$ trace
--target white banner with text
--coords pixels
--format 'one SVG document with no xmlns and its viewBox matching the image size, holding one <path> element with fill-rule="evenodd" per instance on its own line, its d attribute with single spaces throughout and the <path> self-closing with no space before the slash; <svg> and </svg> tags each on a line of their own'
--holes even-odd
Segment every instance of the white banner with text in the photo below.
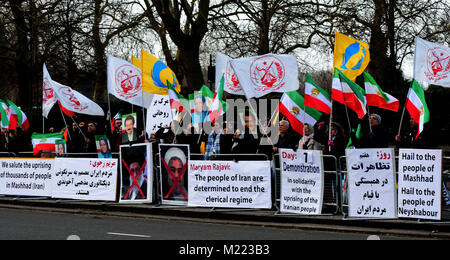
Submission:
<svg viewBox="0 0 450 260">
<path fill-rule="evenodd" d="M 270 209 L 272 206 L 271 193 L 271 161 L 241 161 L 237 163 L 229 161 L 190 161 L 189 164 L 188 194 L 189 194 L 188 206 L 193 207 L 243 208 L 256 209 Z"/>
<path fill-rule="evenodd" d="M 398 193 L 399 201 L 398 205 L 399 217 L 436 220 L 441 220 L 441 214 L 442 176 L 442 150 L 429 150 L 407 149 L 400 149 L 399 154 L 399 182 Z"/>
<path fill-rule="evenodd" d="M 281 202 L 280 211 L 283 213 L 290 213 L 306 215 L 320 215 L 322 212 L 324 188 L 324 177 L 322 153 L 321 151 L 296 151 L 285 149 L 280 149 L 281 184 Z"/>
<path fill-rule="evenodd" d="M 51 183 L 52 179 L 52 173 L 54 166 L 55 160 L 51 159 L 18 159 L 11 158 L 7 159 L 0 159 L 0 194 L 3 195 L 29 196 L 44 197 L 51 197 L 52 191 L 52 187 Z"/>
<path fill-rule="evenodd" d="M 116 201 L 117 180 L 118 164 L 118 159 L 99 159 L 59 158 L 56 160 L 53 181 L 53 198 L 72 199 L 102 201 Z"/>
<path fill-rule="evenodd" d="M 349 217 L 379 218 L 397 218 L 396 205 L 397 198 L 396 193 L 395 162 L 394 160 L 395 154 L 393 149 L 346 149 L 348 176 L 349 198 Z"/>
</svg>

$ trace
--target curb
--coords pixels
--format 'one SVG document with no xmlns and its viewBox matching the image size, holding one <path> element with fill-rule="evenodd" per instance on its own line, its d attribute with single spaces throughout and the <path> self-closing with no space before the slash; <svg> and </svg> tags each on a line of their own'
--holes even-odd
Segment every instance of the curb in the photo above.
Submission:
<svg viewBox="0 0 450 260">
<path fill-rule="evenodd" d="M 213 210 L 209 208 L 193 208 L 165 207 L 147 204 L 139 205 L 97 202 L 66 201 L 45 199 L 23 199 L 0 197 L 0 208 L 43 211 L 73 214 L 80 214 L 103 215 L 117 217 L 172 220 L 218 224 L 260 226 L 278 228 L 319 231 L 362 233 L 376 235 L 390 235 L 423 238 L 450 239 L 450 223 L 436 222 L 420 222 L 416 220 L 379 220 L 357 219 L 348 219 L 338 215 L 320 216 L 276 215 L 274 211 L 247 211 Z"/>
</svg>

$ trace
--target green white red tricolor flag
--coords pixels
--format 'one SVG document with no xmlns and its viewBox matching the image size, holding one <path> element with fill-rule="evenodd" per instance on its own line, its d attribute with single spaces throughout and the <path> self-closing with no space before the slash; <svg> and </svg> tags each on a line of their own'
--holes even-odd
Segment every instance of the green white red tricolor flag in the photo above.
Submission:
<svg viewBox="0 0 450 260">
<path fill-rule="evenodd" d="M 11 116 L 10 110 L 6 102 L 0 99 L 0 104 L 1 122 L 1 128 L 10 129 L 16 129 L 17 123 Z"/>
<path fill-rule="evenodd" d="M 286 117 L 290 123 L 292 128 L 297 132 L 303 136 L 303 127 L 306 122 L 313 127 L 321 117 L 322 113 L 312 108 L 305 107 L 304 103 L 304 99 L 298 92 L 294 91 L 292 92 L 288 92 L 283 95 L 280 101 L 279 108 L 280 113 Z"/>
<path fill-rule="evenodd" d="M 317 85 L 308 74 L 306 74 L 305 93 L 305 105 L 308 107 L 314 108 L 317 110 L 329 115 L 331 112 L 332 107 L 331 100 L 331 96 L 324 90 Z"/>
<path fill-rule="evenodd" d="M 173 109 L 177 111 L 178 112 L 190 112 L 190 107 L 189 100 L 184 97 L 168 82 L 168 92 L 170 101 L 171 109 Z"/>
<path fill-rule="evenodd" d="M 332 96 L 332 100 L 334 100 L 345 105 L 352 110 L 358 115 L 359 119 L 361 119 L 367 114 L 366 103 L 365 91 L 361 87 L 351 80 L 337 69 L 336 69 L 333 77 Z M 339 82 L 337 78 L 337 77 L 339 77 Z"/>
<path fill-rule="evenodd" d="M 425 98 L 425 94 L 423 89 L 416 80 L 413 80 L 412 86 L 409 91 L 406 103 L 406 108 L 414 121 L 419 125 L 419 129 L 416 140 L 422 132 L 424 128 L 424 124 L 430 122 L 430 114 Z"/>
<path fill-rule="evenodd" d="M 373 106 L 393 111 L 398 112 L 400 104 L 399 100 L 389 94 L 384 92 L 370 74 L 364 72 L 365 84 L 366 97 L 368 106 Z"/>
<path fill-rule="evenodd" d="M 225 81 L 225 76 L 223 76 L 220 82 L 219 88 L 216 91 L 213 98 L 212 103 L 209 109 L 210 109 L 210 119 L 213 124 L 221 115 L 223 115 L 226 111 L 226 102 L 223 101 L 223 96 Z"/>
<path fill-rule="evenodd" d="M 22 126 L 25 131 L 29 129 L 30 125 L 27 117 L 23 111 L 15 104 L 7 98 L 6 103 L 7 103 L 9 107 L 10 119 L 10 125 L 9 129 L 16 129 L 16 126 Z"/>
<path fill-rule="evenodd" d="M 62 133 L 42 134 L 37 133 L 33 133 L 32 136 L 33 154 L 36 155 L 41 151 L 45 151 L 54 152 L 56 151 L 56 146 L 57 142 L 62 141 L 64 137 Z"/>
</svg>

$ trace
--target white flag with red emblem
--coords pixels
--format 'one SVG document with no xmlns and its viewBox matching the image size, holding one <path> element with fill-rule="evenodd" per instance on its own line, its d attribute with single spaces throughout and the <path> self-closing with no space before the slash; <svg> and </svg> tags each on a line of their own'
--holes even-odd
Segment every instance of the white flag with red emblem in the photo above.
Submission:
<svg viewBox="0 0 450 260">
<path fill-rule="evenodd" d="M 284 93 L 299 90 L 298 71 L 298 66 L 296 57 L 291 55 L 280 55 L 268 54 L 262 56 L 232 60 L 230 62 L 234 70 L 247 98 L 259 98 L 273 92 Z"/>
<path fill-rule="evenodd" d="M 45 64 L 43 66 L 43 102 L 42 106 L 43 116 L 48 119 L 48 115 L 50 111 L 54 105 L 57 101 L 57 98 L 52 87 L 51 88 L 52 82 L 51 84 L 52 80 L 49 74 Z"/>
<path fill-rule="evenodd" d="M 429 42 L 417 37 L 416 39 L 415 60 L 415 73 L 414 77 L 416 81 L 422 82 L 426 82 L 430 84 L 439 85 L 445 87 L 450 87 L 450 48 L 430 42 Z"/>
<path fill-rule="evenodd" d="M 140 69 L 130 63 L 126 61 L 112 56 L 108 56 L 108 93 L 113 95 L 119 99 L 141 107 L 143 106 L 142 81 L 142 73 Z"/>
<path fill-rule="evenodd" d="M 98 116 L 104 116 L 104 112 L 102 108 L 94 102 L 78 92 L 69 87 L 52 80 L 44 64 L 44 90 L 43 111 L 43 115 L 47 118 L 48 113 L 55 103 L 59 101 L 64 108 L 68 110 L 73 112 L 87 115 Z M 47 95 L 47 101 L 45 99 Z M 51 100 L 54 103 L 50 103 Z"/>
<path fill-rule="evenodd" d="M 69 87 L 53 81 L 52 86 L 58 99 L 62 105 L 62 106 L 71 111 L 82 114 L 96 116 L 104 116 L 104 112 L 102 108 L 97 104 L 85 96 Z"/>
<path fill-rule="evenodd" d="M 232 67 L 230 62 L 232 59 L 228 56 L 218 52 L 216 55 L 216 76 L 215 74 L 216 90 L 220 89 L 219 88 L 222 77 L 225 77 L 224 90 L 226 92 L 235 95 L 245 95 L 238 79 Z"/>
</svg>

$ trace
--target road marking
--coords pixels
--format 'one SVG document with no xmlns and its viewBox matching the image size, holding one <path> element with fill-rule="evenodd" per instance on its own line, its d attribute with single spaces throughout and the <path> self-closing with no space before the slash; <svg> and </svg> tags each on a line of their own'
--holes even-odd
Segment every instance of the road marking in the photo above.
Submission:
<svg viewBox="0 0 450 260">
<path fill-rule="evenodd" d="M 79 236 L 75 235 L 69 235 L 67 238 L 67 240 L 78 241 L 76 240 L 81 240 L 81 238 Z"/>
<path fill-rule="evenodd" d="M 123 233 L 110 232 L 106 233 L 109 235 L 122 236 L 132 237 L 145 238 L 151 238 L 151 236 L 147 235 L 131 234 Z"/>
<path fill-rule="evenodd" d="M 376 235 L 371 235 L 366 239 L 369 241 L 377 241 L 382 239 L 378 236 Z"/>
</svg>

